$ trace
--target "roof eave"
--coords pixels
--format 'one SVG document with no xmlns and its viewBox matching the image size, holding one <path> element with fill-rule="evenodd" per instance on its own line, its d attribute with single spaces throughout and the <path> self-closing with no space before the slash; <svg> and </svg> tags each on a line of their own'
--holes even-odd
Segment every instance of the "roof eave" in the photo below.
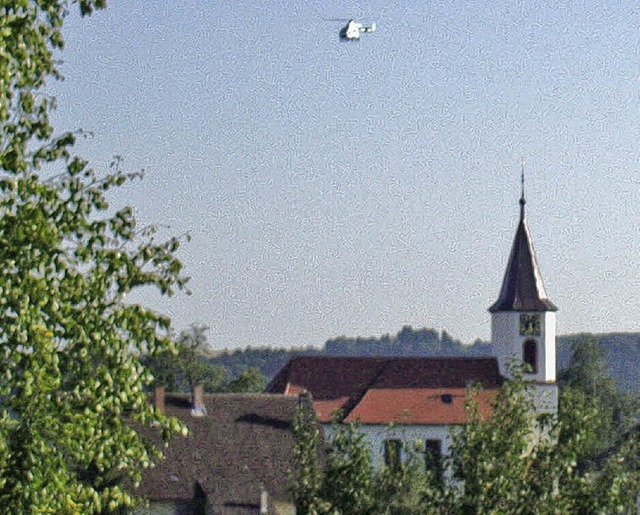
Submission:
<svg viewBox="0 0 640 515">
<path fill-rule="evenodd" d="M 503 302 L 501 299 L 488 308 L 489 313 L 506 312 L 554 312 L 558 311 L 557 306 L 548 299 L 539 299 L 537 305 L 533 306 L 530 305 L 526 306 L 516 301 L 511 304 L 507 302 Z"/>
</svg>

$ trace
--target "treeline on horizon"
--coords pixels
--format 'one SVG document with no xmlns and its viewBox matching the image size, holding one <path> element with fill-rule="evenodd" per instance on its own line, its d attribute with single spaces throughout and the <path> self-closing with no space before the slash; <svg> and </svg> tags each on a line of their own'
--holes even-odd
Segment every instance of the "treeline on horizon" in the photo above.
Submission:
<svg viewBox="0 0 640 515">
<path fill-rule="evenodd" d="M 341 336 L 328 340 L 322 348 L 281 348 L 275 347 L 247 348 L 224 352 L 210 359 L 210 364 L 225 366 L 232 376 L 236 376 L 249 367 L 256 367 L 268 382 L 293 356 L 306 355 L 343 356 L 452 357 L 477 357 L 490 356 L 492 352 L 491 344 L 478 339 L 472 345 L 466 345 L 451 336 L 445 331 L 439 332 L 434 329 L 425 328 L 415 329 L 410 326 L 405 326 L 395 335 L 386 334 L 379 337 L 351 337 Z M 606 333 L 591 335 L 596 338 L 609 366 L 609 372 L 620 390 L 631 392 L 640 392 L 640 367 L 629 366 L 640 361 L 640 333 Z M 586 333 L 557 336 L 557 371 L 563 370 L 568 366 L 571 355 L 571 343 L 584 337 Z"/>
</svg>

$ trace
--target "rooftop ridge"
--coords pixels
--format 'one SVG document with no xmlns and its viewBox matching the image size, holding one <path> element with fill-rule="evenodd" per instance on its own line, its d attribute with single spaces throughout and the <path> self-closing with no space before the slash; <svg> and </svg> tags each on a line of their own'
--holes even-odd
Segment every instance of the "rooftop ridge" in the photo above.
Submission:
<svg viewBox="0 0 640 515">
<path fill-rule="evenodd" d="M 294 356 L 290 358 L 289 364 L 295 360 L 302 360 L 307 361 L 311 359 L 317 359 L 321 360 L 328 359 L 378 360 L 381 361 L 392 360 L 428 360 L 449 361 L 453 360 L 462 361 L 476 361 L 491 360 L 495 358 L 492 356 L 468 356 L 470 357 L 461 356 L 405 356 L 384 355 L 378 356 L 334 355 L 315 355 L 311 356 Z"/>
</svg>

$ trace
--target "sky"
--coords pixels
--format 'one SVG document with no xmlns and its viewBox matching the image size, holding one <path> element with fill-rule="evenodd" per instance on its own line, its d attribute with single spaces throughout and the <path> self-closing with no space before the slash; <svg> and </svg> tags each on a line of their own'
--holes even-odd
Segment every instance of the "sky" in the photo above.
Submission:
<svg viewBox="0 0 640 515">
<path fill-rule="evenodd" d="M 158 224 L 161 236 L 191 234 L 179 251 L 192 294 L 163 298 L 148 290 L 130 298 L 171 316 L 176 331 L 196 323 L 209 325 L 209 341 L 215 348 L 320 345 L 332 337 L 393 335 L 406 325 L 444 330 L 464 343 L 490 338 L 489 306 L 497 299 L 519 214 L 521 161 L 526 163 L 527 218 L 548 296 L 558 307 L 558 333 L 640 331 L 639 143 L 640 129 L 640 5 L 636 2 L 479 1 L 309 0 L 184 1 L 110 0 L 107 9 L 82 20 L 74 11 L 68 18 L 61 70 L 66 79 L 47 88 L 59 100 L 53 123 L 60 131 L 81 128 L 94 134 L 75 148 L 99 170 L 105 170 L 114 155 L 122 156 L 128 170 L 145 170 L 144 180 L 125 187 L 111 199 L 113 207 L 132 205 L 141 225 Z M 377 31 L 354 43 L 340 43 L 337 32 L 348 18 L 377 23 Z"/>
</svg>

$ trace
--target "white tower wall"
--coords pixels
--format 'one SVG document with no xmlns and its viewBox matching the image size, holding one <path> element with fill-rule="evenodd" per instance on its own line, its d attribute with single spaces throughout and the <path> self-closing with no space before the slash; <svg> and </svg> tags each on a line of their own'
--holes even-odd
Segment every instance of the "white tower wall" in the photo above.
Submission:
<svg viewBox="0 0 640 515">
<path fill-rule="evenodd" d="M 536 342 L 537 354 L 537 373 L 526 374 L 527 378 L 539 382 L 556 382 L 556 317 L 554 312 L 535 312 L 501 311 L 492 313 L 492 338 L 494 353 L 498 360 L 501 374 L 509 378 L 509 367 L 512 362 L 520 363 L 524 362 L 524 345 L 527 340 L 532 340 Z M 521 334 L 521 315 L 530 316 L 539 316 L 540 323 L 539 334 L 525 335 Z"/>
</svg>

